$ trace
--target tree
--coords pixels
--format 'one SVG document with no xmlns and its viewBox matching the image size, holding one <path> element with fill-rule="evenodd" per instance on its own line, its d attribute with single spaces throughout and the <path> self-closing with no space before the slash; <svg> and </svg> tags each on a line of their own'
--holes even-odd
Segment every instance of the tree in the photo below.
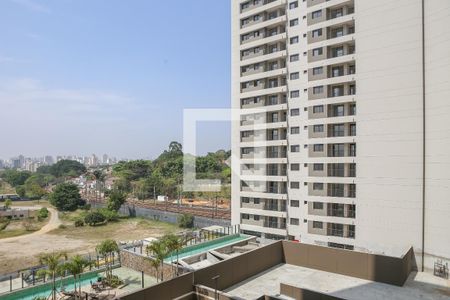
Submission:
<svg viewBox="0 0 450 300">
<path fill-rule="evenodd" d="M 60 274 L 62 269 L 63 264 L 61 262 L 62 258 L 67 259 L 67 254 L 64 252 L 52 252 L 50 253 L 44 253 L 39 255 L 39 260 L 40 264 L 47 266 L 47 269 L 39 270 L 40 274 L 49 275 L 52 279 L 52 299 L 55 300 L 56 298 L 56 276 Z"/>
<path fill-rule="evenodd" d="M 193 228 L 194 226 L 194 216 L 190 214 L 182 214 L 182 215 L 178 217 L 178 223 L 179 227 L 184 228 Z"/>
<path fill-rule="evenodd" d="M 90 212 L 85 216 L 84 221 L 84 222 L 90 226 L 94 226 L 101 223 L 104 223 L 106 220 L 105 216 L 100 212 L 98 211 L 92 211 L 94 212 Z"/>
<path fill-rule="evenodd" d="M 19 186 L 17 186 L 16 189 L 17 194 L 22 198 L 26 196 L 26 191 L 25 186 L 21 185 Z"/>
<path fill-rule="evenodd" d="M 83 174 L 87 171 L 85 166 L 77 161 L 69 160 L 60 160 L 55 164 L 49 167 L 47 166 L 40 167 L 37 169 L 37 173 L 44 174 L 50 174 L 58 178 L 63 177 L 75 177 Z"/>
<path fill-rule="evenodd" d="M 58 210 L 63 211 L 72 211 L 76 210 L 79 206 L 83 205 L 83 201 L 81 198 L 77 185 L 70 183 L 62 183 L 57 185 L 53 191 L 49 196 L 50 203 L 55 206 Z"/>
<path fill-rule="evenodd" d="M 116 211 L 116 213 L 125 202 L 126 200 L 126 195 L 122 192 L 118 190 L 112 190 L 110 194 L 107 201 L 107 207 L 109 210 Z"/>
<path fill-rule="evenodd" d="M 106 272 L 105 270 L 107 280 L 111 280 L 113 276 L 112 274 L 113 258 L 113 257 L 115 253 L 119 254 L 119 246 L 114 240 L 108 239 L 100 243 L 96 248 L 97 253 L 98 253 L 104 257 L 105 261 Z"/>
<path fill-rule="evenodd" d="M 12 200 L 10 199 L 6 199 L 4 203 L 4 207 L 7 209 L 8 209 L 10 208 L 12 204 Z"/>
<path fill-rule="evenodd" d="M 2 176 L 3 180 L 10 184 L 10 185 L 14 187 L 19 186 L 24 184 L 27 179 L 31 176 L 31 173 L 27 171 L 7 170 L 2 173 Z"/>
<path fill-rule="evenodd" d="M 167 246 L 167 245 L 163 239 L 159 240 L 154 241 L 146 247 L 146 252 L 152 254 L 153 258 L 160 262 L 161 270 L 161 281 L 165 280 L 164 279 L 164 260 L 167 256 L 169 254 L 169 250 Z"/>
<path fill-rule="evenodd" d="M 171 256 L 174 253 L 176 253 L 177 257 L 176 271 L 176 275 L 178 275 L 179 252 L 182 249 L 183 245 L 181 238 L 174 234 L 168 234 L 162 238 L 163 241 L 166 245 Z"/>
<path fill-rule="evenodd" d="M 74 285 L 75 299 L 77 299 L 77 281 L 78 279 L 78 284 L 79 290 L 78 295 L 80 300 L 81 298 L 81 274 L 84 272 L 85 268 L 91 265 L 91 262 L 79 255 L 75 255 L 70 261 L 64 264 L 64 268 L 71 273 L 74 278 Z"/>
</svg>

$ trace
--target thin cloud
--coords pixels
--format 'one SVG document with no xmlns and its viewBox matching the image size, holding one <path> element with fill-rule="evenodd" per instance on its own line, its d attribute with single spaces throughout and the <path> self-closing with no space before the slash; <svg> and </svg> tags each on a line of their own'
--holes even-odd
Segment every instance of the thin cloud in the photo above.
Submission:
<svg viewBox="0 0 450 300">
<path fill-rule="evenodd" d="M 34 1 L 30 0 L 13 0 L 11 1 L 19 5 L 20 5 L 25 8 L 30 10 L 42 13 L 51 13 L 51 10 L 47 7 Z"/>
<path fill-rule="evenodd" d="M 5 63 L 25 63 L 26 61 L 9 56 L 5 56 L 0 54 L 0 64 Z"/>
<path fill-rule="evenodd" d="M 86 119 L 93 115 L 100 120 L 123 119 L 123 113 L 132 111 L 138 109 L 133 99 L 114 92 L 94 90 L 82 89 L 52 88 L 44 86 L 39 80 L 27 78 L 5 81 L 0 84 L 0 107 L 7 108 L 23 115 L 34 116 L 40 115 L 43 118 L 56 118 L 61 119 L 74 117 L 78 119 L 81 113 Z"/>
</svg>

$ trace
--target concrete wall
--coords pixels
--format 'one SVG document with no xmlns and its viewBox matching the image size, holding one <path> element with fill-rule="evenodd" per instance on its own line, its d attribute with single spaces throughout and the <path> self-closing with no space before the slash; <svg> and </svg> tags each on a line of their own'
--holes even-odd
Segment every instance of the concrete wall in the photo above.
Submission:
<svg viewBox="0 0 450 300">
<path fill-rule="evenodd" d="M 450 7 L 450 1 L 444 0 L 425 1 L 425 86 L 426 100 L 425 111 L 426 127 L 425 131 L 426 149 L 426 156 L 425 165 L 426 171 L 425 194 L 425 267 L 430 270 L 438 257 L 450 263 L 450 240 L 449 236 L 450 222 L 450 173 L 448 169 L 450 162 L 449 150 L 450 146 L 450 106 L 449 102 L 450 96 L 449 82 L 450 74 L 449 60 L 450 46 L 450 25 L 448 14 Z"/>
<path fill-rule="evenodd" d="M 211 290 L 216 288 L 216 283 L 212 278 L 219 275 L 217 282 L 217 289 L 222 291 L 249 278 L 280 264 L 284 263 L 331 272 L 359 278 L 402 286 L 414 266 L 414 257 L 412 249 L 400 258 L 383 256 L 344 250 L 285 241 L 279 241 L 263 247 L 258 248 L 236 257 L 231 258 L 205 268 L 181 276 L 140 291 L 119 297 L 124 300 L 145 299 L 173 299 L 179 297 L 179 299 L 192 299 L 192 293 L 200 284 L 204 295 L 210 295 Z M 294 291 L 285 286 L 285 293 L 299 293 L 305 297 L 297 299 L 339 299 L 321 296 L 317 297 L 317 293 L 310 294 L 309 291 Z M 228 300 L 226 293 L 221 293 L 220 300 Z"/>
<path fill-rule="evenodd" d="M 181 214 L 169 212 L 147 208 L 138 207 L 130 205 L 125 204 L 120 208 L 119 213 L 129 216 L 133 216 L 146 218 L 174 224 L 177 224 L 178 218 Z M 216 219 L 197 216 L 194 216 L 194 226 L 200 228 L 216 225 L 226 227 L 230 226 L 230 220 Z M 93 207 L 104 207 L 104 205 L 100 204 L 92 203 Z"/>
<path fill-rule="evenodd" d="M 137 248 L 138 253 L 134 253 L 130 251 L 125 250 L 121 250 L 120 255 L 121 262 L 121 266 L 127 267 L 137 271 L 143 271 L 144 273 L 157 278 L 156 270 L 151 265 L 149 258 L 139 253 L 139 249 Z M 164 272 L 164 278 L 168 278 L 172 277 L 175 270 L 169 265 L 165 264 L 163 265 Z M 161 268 L 158 271 L 160 277 L 161 272 Z"/>
<path fill-rule="evenodd" d="M 411 248 L 403 257 L 392 257 L 339 249 L 291 242 L 283 241 L 283 250 L 286 263 L 299 266 L 330 272 L 395 285 L 402 286 L 406 280 L 409 274 L 414 267 L 413 252 Z"/>
</svg>

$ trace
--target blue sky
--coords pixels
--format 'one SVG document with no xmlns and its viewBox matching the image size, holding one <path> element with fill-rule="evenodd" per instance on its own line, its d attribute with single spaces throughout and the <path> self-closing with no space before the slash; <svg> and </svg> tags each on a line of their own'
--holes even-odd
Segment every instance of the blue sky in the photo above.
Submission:
<svg viewBox="0 0 450 300">
<path fill-rule="evenodd" d="M 182 117 L 184 108 L 226 108 L 230 106 L 230 3 L 226 0 L 176 0 L 166 1 L 132 0 L 0 0 L 0 114 L 2 121 L 0 158 L 7 158 L 21 153 L 28 156 L 40 156 L 46 154 L 74 154 L 107 153 L 121 157 L 154 157 L 173 140 L 182 141 Z M 221 122 L 201 125 L 198 131 L 199 137 L 198 148 L 200 153 L 230 147 L 228 125 Z"/>
</svg>

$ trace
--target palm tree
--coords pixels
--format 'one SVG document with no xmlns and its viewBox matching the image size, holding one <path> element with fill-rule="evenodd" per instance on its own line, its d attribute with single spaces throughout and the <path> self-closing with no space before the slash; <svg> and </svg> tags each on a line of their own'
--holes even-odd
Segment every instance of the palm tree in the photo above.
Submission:
<svg viewBox="0 0 450 300">
<path fill-rule="evenodd" d="M 75 300 L 77 297 L 77 278 L 79 285 L 78 283 L 79 290 L 78 294 L 80 299 L 81 299 L 81 275 L 84 271 L 86 267 L 87 267 L 92 263 L 83 257 L 79 255 L 75 255 L 71 260 L 64 265 L 66 270 L 70 272 L 74 278 L 74 284 Z"/>
<path fill-rule="evenodd" d="M 40 264 L 48 266 L 46 267 L 48 268 L 44 270 L 40 270 L 39 273 L 45 275 L 43 276 L 48 275 L 52 277 L 52 299 L 55 300 L 56 298 L 56 276 L 60 273 L 61 269 L 61 260 L 62 258 L 67 259 L 67 254 L 64 252 L 53 252 L 51 253 L 44 253 L 39 255 L 39 260 Z"/>
<path fill-rule="evenodd" d="M 161 270 L 161 281 L 165 280 L 164 279 L 164 259 L 168 256 L 169 252 L 167 245 L 163 239 L 160 240 L 154 241 L 151 244 L 147 245 L 146 249 L 147 253 L 151 253 L 154 258 L 160 262 Z"/>
<path fill-rule="evenodd" d="M 183 246 L 183 242 L 182 242 L 181 238 L 174 234 L 170 234 L 163 237 L 163 240 L 166 245 L 168 249 L 169 255 L 171 255 L 172 256 L 175 252 L 177 256 L 176 271 L 176 275 L 178 275 L 178 270 L 179 254 L 179 250 L 181 250 Z M 174 270 L 171 272 L 175 274 Z"/>
<path fill-rule="evenodd" d="M 106 279 L 109 280 L 112 278 L 112 267 L 113 257 L 114 253 L 119 253 L 119 247 L 117 243 L 113 240 L 109 239 L 102 241 L 98 246 L 97 244 L 96 250 L 99 254 L 103 256 L 105 260 L 105 265 L 106 269 L 105 273 L 106 275 Z"/>
<path fill-rule="evenodd" d="M 157 274 L 159 274 L 158 270 L 159 272 L 160 261 L 155 257 L 151 258 L 147 258 L 149 261 L 151 265 L 155 270 L 157 283 L 159 282 L 159 275 Z"/>
</svg>

